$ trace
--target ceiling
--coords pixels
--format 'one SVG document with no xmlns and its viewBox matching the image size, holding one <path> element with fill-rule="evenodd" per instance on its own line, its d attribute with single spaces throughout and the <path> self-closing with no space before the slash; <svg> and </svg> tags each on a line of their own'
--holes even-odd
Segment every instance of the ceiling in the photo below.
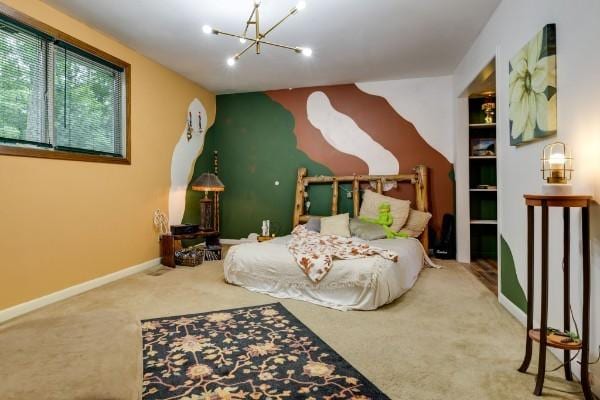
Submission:
<svg viewBox="0 0 600 400">
<path fill-rule="evenodd" d="M 233 68 L 226 65 L 226 60 L 244 47 L 236 38 L 203 34 L 202 26 L 206 24 L 223 31 L 240 33 L 252 7 L 252 0 L 86 0 L 43 0 L 49 4 L 111 35 L 130 47 L 217 93 L 244 92 L 332 84 L 447 75 L 452 73 L 501 0 L 307 0 L 307 7 L 286 21 L 268 36 L 270 40 L 294 46 L 307 46 L 314 50 L 311 58 L 283 49 L 265 46 L 260 56 L 248 51 Z M 296 4 L 296 0 L 262 0 L 260 19 L 263 30 L 279 20 Z"/>
</svg>

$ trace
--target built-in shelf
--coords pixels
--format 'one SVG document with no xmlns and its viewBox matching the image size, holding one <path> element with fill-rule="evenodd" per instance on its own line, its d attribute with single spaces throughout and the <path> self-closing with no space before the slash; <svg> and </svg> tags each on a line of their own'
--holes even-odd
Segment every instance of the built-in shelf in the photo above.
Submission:
<svg viewBox="0 0 600 400">
<path fill-rule="evenodd" d="M 468 125 L 470 126 L 468 127 L 481 128 L 488 128 L 495 127 L 496 125 L 496 123 L 486 124 L 488 123 L 473 123 Z"/>
<path fill-rule="evenodd" d="M 497 188 L 482 189 L 476 188 L 471 188 L 473 189 L 468 189 L 472 192 L 497 192 Z"/>
<path fill-rule="evenodd" d="M 494 156 L 469 156 L 470 159 L 495 159 L 498 157 Z"/>
<path fill-rule="evenodd" d="M 497 225 L 497 221 L 495 220 L 472 220 L 469 222 L 473 225 Z"/>
</svg>

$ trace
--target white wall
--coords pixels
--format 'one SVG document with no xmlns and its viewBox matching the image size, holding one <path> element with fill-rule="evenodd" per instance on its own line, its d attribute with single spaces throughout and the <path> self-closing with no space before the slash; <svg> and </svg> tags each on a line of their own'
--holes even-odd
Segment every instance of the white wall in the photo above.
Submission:
<svg viewBox="0 0 600 400">
<path fill-rule="evenodd" d="M 452 164 L 454 159 L 452 76 L 443 76 L 441 77 L 433 77 L 356 83 L 357 87 L 364 92 L 385 98 L 398 114 L 413 124 L 419 133 L 427 143 L 439 152 Z"/>
<path fill-rule="evenodd" d="M 499 230 L 512 250 L 521 287 L 526 288 L 526 210 L 523 199 L 523 193 L 540 193 L 542 184 L 539 168 L 542 147 L 552 141 L 561 140 L 571 147 L 575 159 L 574 192 L 594 195 L 600 200 L 600 49 L 598 41 L 600 37 L 600 0 L 503 0 L 455 72 L 454 79 L 454 98 L 458 97 L 490 59 L 496 56 L 498 149 L 499 153 L 499 199 L 501 206 L 499 213 Z M 547 23 L 557 23 L 558 136 L 517 148 L 509 146 L 508 99 L 508 60 Z M 549 324 L 558 327 L 562 325 L 561 310 L 562 298 L 561 261 L 562 255 L 561 228 L 562 220 L 558 210 L 552 210 L 550 224 L 550 308 Z M 596 204 L 592 210 L 592 334 L 590 343 L 592 354 L 596 353 L 600 339 L 600 209 Z M 580 267 L 581 247 L 579 210 L 572 217 L 572 286 L 574 290 L 571 301 L 576 315 L 581 313 L 581 280 Z M 539 255 L 536 273 L 539 278 Z M 539 300 L 539 286 L 535 297 Z M 465 172 L 457 167 L 457 173 Z M 536 218 L 539 226 L 539 212 Z M 460 140 L 460 130 L 456 138 Z M 459 181 L 465 177 L 456 177 Z"/>
</svg>

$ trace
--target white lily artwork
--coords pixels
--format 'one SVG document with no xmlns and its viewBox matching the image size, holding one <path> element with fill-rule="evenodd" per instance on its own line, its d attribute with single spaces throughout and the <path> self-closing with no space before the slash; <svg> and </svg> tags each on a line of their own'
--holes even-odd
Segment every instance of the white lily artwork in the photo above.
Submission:
<svg viewBox="0 0 600 400">
<path fill-rule="evenodd" d="M 556 134 L 557 130 L 557 95 L 556 72 L 556 24 L 548 24 L 510 60 L 509 71 L 509 107 L 510 129 L 510 144 L 515 146 Z"/>
</svg>

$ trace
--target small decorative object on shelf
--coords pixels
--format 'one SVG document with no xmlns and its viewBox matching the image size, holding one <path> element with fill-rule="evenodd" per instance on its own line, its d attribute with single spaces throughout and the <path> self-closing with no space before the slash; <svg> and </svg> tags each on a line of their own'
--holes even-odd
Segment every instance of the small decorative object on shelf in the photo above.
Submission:
<svg viewBox="0 0 600 400">
<path fill-rule="evenodd" d="M 492 96 L 488 96 L 486 100 L 482 105 L 481 108 L 483 112 L 484 110 L 485 116 L 484 120 L 486 124 L 492 124 L 494 121 L 494 117 L 496 105 L 493 97 Z"/>
<path fill-rule="evenodd" d="M 495 150 L 496 138 L 472 138 L 471 141 L 471 156 L 495 156 L 496 154 Z"/>
<path fill-rule="evenodd" d="M 571 180 L 573 169 L 573 160 L 566 146 L 563 142 L 556 142 L 545 146 L 542 154 L 541 163 L 542 177 L 546 182 L 543 186 L 543 192 L 546 194 L 567 194 L 571 192 L 571 186 L 568 182 Z"/>
</svg>

